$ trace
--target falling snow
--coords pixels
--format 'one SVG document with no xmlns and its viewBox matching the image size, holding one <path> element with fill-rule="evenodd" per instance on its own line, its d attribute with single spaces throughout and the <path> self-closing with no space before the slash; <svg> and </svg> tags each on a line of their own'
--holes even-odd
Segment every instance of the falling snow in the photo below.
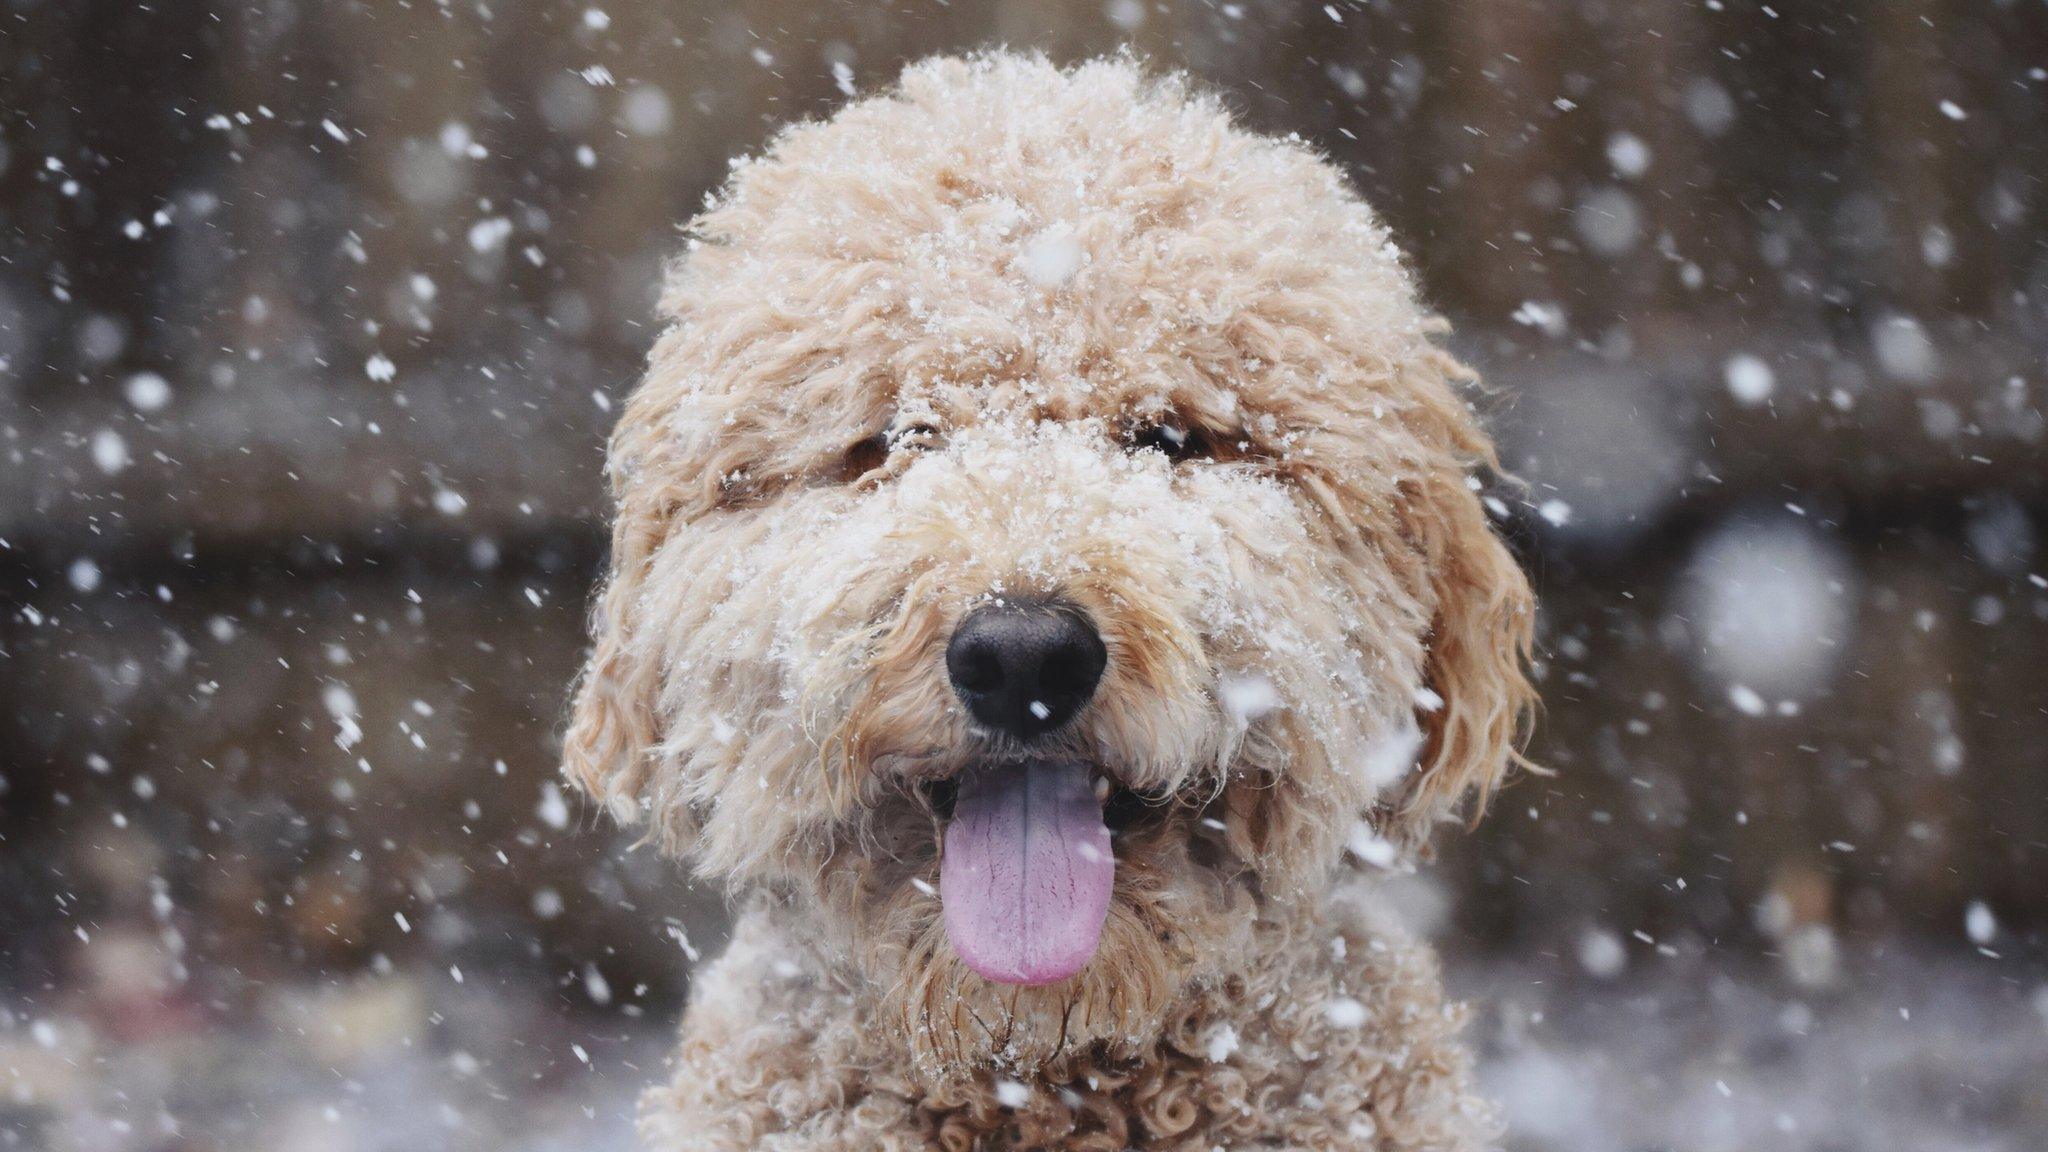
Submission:
<svg viewBox="0 0 2048 1152">
<path fill-rule="evenodd" d="M 723 337 L 656 311 L 664 259 L 722 235 L 676 231 L 778 127 L 890 88 L 900 59 L 983 43 L 1016 20 L 981 0 L 910 10 L 652 4 L 320 6 L 288 0 L 195 22 L 164 6 L 24 5 L 13 16 L 0 135 L 0 573 L 0 877 L 16 900 L 0 927 L 0 1148 L 627 1148 L 638 1089 L 660 1075 L 698 963 L 725 947 L 730 903 L 589 803 L 557 769 L 565 702 L 609 540 L 602 452 L 655 340 Z M 1946 1152 L 2040 1148 L 2039 1057 L 2048 1028 L 2038 674 L 2048 663 L 2042 117 L 2048 82 L 2024 4 L 1958 5 L 1881 20 L 1850 6 L 1707 2 L 1672 15 L 1574 2 L 1539 36 L 1522 13 L 1482 4 L 1439 28 L 1394 4 L 1092 2 L 1061 23 L 1062 59 L 1131 46 L 1336 164 L 1403 246 L 1412 289 L 1454 322 L 1445 345 L 1480 378 L 1464 395 L 1500 438 L 1500 468 L 1476 467 L 1472 494 L 1535 583 L 1533 763 L 1494 795 L 1475 831 L 1449 822 L 1417 853 L 1385 819 L 1474 712 L 1453 608 L 1499 583 L 1492 568 L 1429 567 L 1428 476 L 1392 477 L 1366 524 L 1317 523 L 1382 571 L 1370 602 L 1295 601 L 1355 617 L 1420 602 L 1407 638 L 1368 646 L 1395 686 L 1326 716 L 1315 675 L 1259 652 L 1288 642 L 1289 613 L 1196 619 L 1185 706 L 1253 749 L 1360 716 L 1375 726 L 1336 770 L 1378 799 L 1329 826 L 1328 859 L 1442 951 L 1486 1080 L 1520 1149 L 1789 1147 Z M 1089 309 L 1116 261 L 1157 257 L 1170 195 L 1125 230 L 1082 210 L 1106 177 L 1046 154 L 1060 192 L 1028 205 L 969 190 L 932 224 L 935 278 L 971 226 L 1000 230 L 1012 302 L 976 311 L 875 279 L 874 317 L 910 349 L 877 361 L 805 342 L 733 352 L 874 382 L 918 375 L 1053 394 L 1043 366 L 1078 362 L 1215 459 L 1160 470 L 1185 489 L 1213 473 L 1358 480 L 1330 457 L 1318 401 L 1265 413 L 1258 381 L 1292 368 L 1258 343 L 1289 269 L 1277 240 L 1235 296 L 1178 284 L 1098 309 L 1056 338 L 1009 328 L 1026 309 Z M 828 501 L 831 464 L 893 414 L 880 397 L 817 443 L 792 439 L 774 480 Z M 1412 414 L 1383 364 L 1348 379 L 1295 379 L 1301 397 L 1346 396 L 1397 453 Z M 1191 565 L 1156 578 L 1185 593 L 1197 560 L 1250 580 L 1270 561 L 1174 521 Z M 1321 1026 L 1368 1029 L 1377 990 L 1350 986 L 1289 1006 Z M 741 765 L 760 725 L 734 708 L 693 717 L 709 755 Z M 1226 1023 L 1189 1033 L 1193 1057 L 1230 1066 L 1263 1041 Z M 756 268 L 748 285 L 802 333 L 805 282 Z M 1003 1109 L 1058 1108 L 1054 1091 L 1010 1070 L 994 1087 Z M 862 156 L 864 210 L 890 210 L 902 169 Z M 1186 412 L 1180 380 L 1227 379 L 1227 409 Z M 1210 227 L 1285 232 L 1246 202 Z M 1222 844 L 1234 827 L 1208 808 L 1188 826 Z M 718 652 L 742 677 L 783 653 Z M 1146 307 L 1191 318 L 1185 333 L 1160 332 Z M 913 876 L 900 891 L 933 908 L 938 886 Z"/>
</svg>

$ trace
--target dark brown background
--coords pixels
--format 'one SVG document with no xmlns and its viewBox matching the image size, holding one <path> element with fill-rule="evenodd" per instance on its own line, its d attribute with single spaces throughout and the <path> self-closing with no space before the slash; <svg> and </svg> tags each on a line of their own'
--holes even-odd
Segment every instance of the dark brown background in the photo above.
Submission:
<svg viewBox="0 0 2048 1152">
<path fill-rule="evenodd" d="M 2033 1147 L 2048 1124 L 2043 926 L 2048 926 L 2048 590 L 2037 542 L 2048 485 L 2048 11 L 2039 2 L 1758 3 L 907 0 L 903 3 L 384 2 L 203 5 L 0 0 L 0 1148 L 583 1147 L 619 1140 L 630 1089 L 654 1075 L 695 947 L 716 945 L 721 902 L 548 789 L 589 586 L 602 558 L 600 443 L 648 345 L 657 267 L 729 157 L 931 52 L 1009 42 L 1069 60 L 1124 44 L 1217 87 L 1254 127 L 1300 134 L 1345 167 L 1390 222 L 1490 384 L 1508 462 L 1533 484 L 1510 529 L 1541 586 L 1545 719 L 1534 750 L 1558 775 L 1520 782 L 1427 879 L 1396 884 L 1451 957 L 1454 984 L 1489 1003 L 1476 1032 L 1527 1147 Z M 1758 362 L 1771 380 L 1761 403 L 1734 394 Z M 350 700 L 361 741 L 336 743 Z"/>
</svg>

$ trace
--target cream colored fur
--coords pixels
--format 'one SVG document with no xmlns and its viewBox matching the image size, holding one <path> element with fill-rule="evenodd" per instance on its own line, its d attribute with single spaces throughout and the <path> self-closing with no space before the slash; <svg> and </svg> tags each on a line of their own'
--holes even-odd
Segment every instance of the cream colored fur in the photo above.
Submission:
<svg viewBox="0 0 2048 1152">
<path fill-rule="evenodd" d="M 1509 766 L 1529 706 L 1530 591 L 1468 482 L 1492 452 L 1458 389 L 1470 376 L 1447 355 L 1386 232 L 1333 167 L 1304 146 L 1242 131 L 1214 100 L 1120 58 L 1060 70 L 1039 59 L 994 54 L 913 65 L 895 89 L 781 133 L 698 217 L 661 301 L 669 323 L 612 439 L 614 553 L 564 751 L 570 779 L 745 900 L 732 947 L 697 973 L 674 1086 L 649 1093 L 642 1124 L 650 1147 L 666 1150 L 991 1148 L 1478 1148 L 1493 1138 L 1430 958 L 1373 912 L 1370 892 L 1342 881 L 1347 843 L 1416 853 L 1435 823 L 1483 803 Z M 955 622 L 992 597 L 1055 595 L 1082 607 L 1105 637 L 1109 667 L 1090 707 L 1041 752 L 1084 759 L 1161 804 L 1118 838 L 1116 890 L 1098 954 L 1078 977 L 1038 989 L 984 982 L 949 951 L 936 897 L 940 824 L 922 786 L 1018 750 L 975 729 L 949 689 L 942 652 Z M 1191 433 L 1206 452 L 1176 461 L 1133 440 L 1160 422 Z"/>
</svg>

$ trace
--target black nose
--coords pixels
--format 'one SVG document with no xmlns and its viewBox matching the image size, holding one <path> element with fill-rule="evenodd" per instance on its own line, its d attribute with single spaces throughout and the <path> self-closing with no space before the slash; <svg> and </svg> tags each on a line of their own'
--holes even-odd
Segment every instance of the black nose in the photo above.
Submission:
<svg viewBox="0 0 2048 1152">
<path fill-rule="evenodd" d="M 1095 628 L 1079 610 L 1063 605 L 992 605 L 972 611 L 958 626 L 946 650 L 946 665 L 954 690 L 980 725 L 1025 741 L 1058 728 L 1073 718 L 1092 696 L 1106 665 L 1107 651 Z"/>
</svg>

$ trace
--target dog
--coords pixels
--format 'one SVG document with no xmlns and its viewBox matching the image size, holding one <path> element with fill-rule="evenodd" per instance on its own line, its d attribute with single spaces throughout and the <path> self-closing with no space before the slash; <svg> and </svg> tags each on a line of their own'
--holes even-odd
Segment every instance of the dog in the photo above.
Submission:
<svg viewBox="0 0 2048 1152">
<path fill-rule="evenodd" d="M 1351 856 L 1382 865 L 1423 854 L 1432 827 L 1478 809 L 1516 764 L 1531 711 L 1532 591 L 1478 495 L 1495 455 L 1473 412 L 1473 375 L 1452 358 L 1386 230 L 1334 166 L 1304 145 L 1243 130 L 1217 99 L 1124 55 L 1062 68 L 1033 56 L 997 52 L 913 63 L 892 88 L 781 132 L 706 202 L 659 300 L 667 324 L 610 440 L 608 471 L 616 512 L 609 567 L 564 738 L 564 773 L 614 815 L 734 894 L 737 920 L 725 953 L 696 971 L 672 1083 L 644 1097 L 640 1135 L 653 1150 L 1471 1149 L 1499 1140 L 1430 952 L 1403 932 Z"/>
</svg>

